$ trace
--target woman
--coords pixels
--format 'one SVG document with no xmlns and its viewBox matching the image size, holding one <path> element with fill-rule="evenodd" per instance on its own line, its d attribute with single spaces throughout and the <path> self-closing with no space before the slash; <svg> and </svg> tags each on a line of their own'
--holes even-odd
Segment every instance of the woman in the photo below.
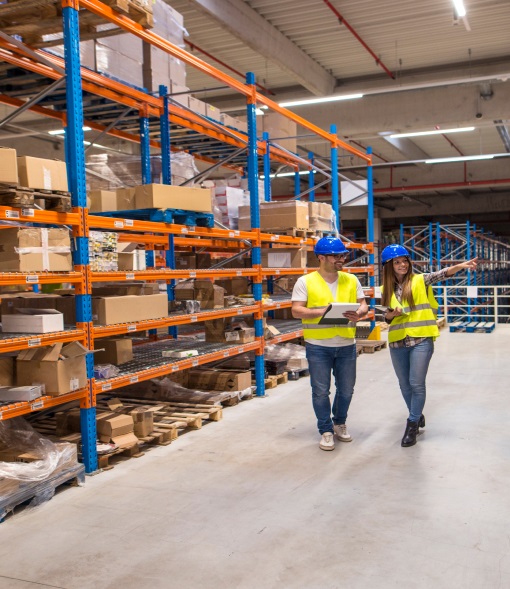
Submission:
<svg viewBox="0 0 510 589">
<path fill-rule="evenodd" d="M 425 382 L 429 364 L 434 350 L 434 341 L 439 335 L 436 319 L 438 305 L 435 299 L 430 286 L 465 269 L 476 270 L 477 258 L 427 274 L 413 274 L 408 250 L 399 244 L 388 245 L 382 252 L 381 259 L 383 266 L 382 305 L 388 308 L 384 318 L 389 325 L 389 338 L 390 355 L 403 397 L 409 411 L 409 415 L 401 446 L 406 447 L 415 445 L 419 427 L 425 427 L 425 419 L 423 412 L 426 396 L 426 387 Z"/>
</svg>

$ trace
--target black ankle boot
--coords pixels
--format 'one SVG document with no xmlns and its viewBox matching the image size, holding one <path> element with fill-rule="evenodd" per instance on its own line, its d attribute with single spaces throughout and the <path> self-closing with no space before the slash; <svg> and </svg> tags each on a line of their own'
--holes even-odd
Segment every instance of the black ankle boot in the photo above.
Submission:
<svg viewBox="0 0 510 589">
<path fill-rule="evenodd" d="M 412 446 L 416 444 L 419 424 L 419 422 L 412 422 L 408 418 L 405 432 L 401 442 L 401 447 L 407 447 Z"/>
<path fill-rule="evenodd" d="M 419 423 L 419 428 L 424 428 L 426 424 L 424 415 L 422 414 L 418 423 Z"/>
</svg>

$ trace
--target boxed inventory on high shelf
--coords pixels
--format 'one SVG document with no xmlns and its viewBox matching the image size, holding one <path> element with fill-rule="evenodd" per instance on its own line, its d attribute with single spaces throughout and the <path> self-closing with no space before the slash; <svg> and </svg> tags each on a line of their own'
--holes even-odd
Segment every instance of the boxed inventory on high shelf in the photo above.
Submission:
<svg viewBox="0 0 510 589">
<path fill-rule="evenodd" d="M 88 473 L 97 470 L 96 421 L 97 396 L 105 392 L 254 350 L 257 395 L 264 395 L 264 311 L 290 307 L 290 299 L 263 305 L 263 279 L 271 281 L 284 275 L 297 276 L 307 271 L 299 266 L 272 268 L 270 258 L 287 259 L 302 255 L 301 247 L 312 248 L 314 241 L 308 234 L 261 233 L 258 190 L 259 156 L 263 156 L 266 200 L 270 194 L 268 169 L 272 162 L 288 164 L 297 172 L 300 166 L 313 169 L 314 164 L 269 141 L 257 139 L 255 108 L 262 105 L 315 133 L 331 146 L 332 164 L 328 178 L 332 185 L 333 207 L 338 227 L 338 147 L 367 163 L 370 204 L 371 200 L 371 157 L 338 140 L 334 127 L 327 133 L 256 92 L 254 75 L 248 73 L 246 83 L 237 81 L 97 0 L 81 0 L 77 3 L 65 3 L 62 10 L 64 58 L 39 50 L 31 51 L 17 38 L 0 39 L 1 58 L 17 72 L 28 70 L 37 85 L 47 83 L 46 91 L 28 104 L 14 96 L 2 95 L 1 100 L 8 105 L 27 109 L 66 123 L 66 157 L 72 212 L 59 212 L 9 206 L 0 206 L 0 217 L 47 230 L 47 225 L 72 227 L 73 267 L 65 271 L 43 266 L 40 271 L 3 272 L 0 282 L 5 285 L 63 285 L 54 293 L 64 307 L 74 296 L 76 325 L 59 332 L 2 337 L 3 352 L 23 351 L 22 362 L 86 362 L 87 387 L 69 380 L 70 391 L 64 392 L 59 385 L 52 394 L 30 401 L 4 405 L 0 408 L 2 420 L 79 398 L 83 462 Z M 148 43 L 152 48 L 200 69 L 238 91 L 247 101 L 248 132 L 220 124 L 207 110 L 205 115 L 172 100 L 166 87 L 160 85 L 158 97 L 80 66 L 79 44 L 80 22 L 89 13 Z M 199 174 L 174 189 L 182 191 L 178 210 L 165 199 L 172 182 L 171 151 L 192 148 L 196 158 L 246 174 L 250 196 L 250 230 L 216 228 L 210 224 L 212 213 L 191 204 L 195 186 L 205 174 Z M 93 130 L 141 144 L 141 175 L 138 189 L 127 188 L 120 196 L 125 204 L 108 214 L 90 214 L 87 208 L 84 125 Z M 253 318 L 254 334 L 249 325 L 234 330 L 224 341 L 193 341 L 192 351 L 188 341 L 176 339 L 178 326 L 243 316 Z M 252 282 L 252 299 L 233 307 L 217 305 L 221 292 L 202 283 L 209 281 L 231 280 L 245 277 Z M 198 269 L 176 267 L 176 250 L 193 254 L 237 252 L 226 266 Z M 127 256 L 128 270 L 121 270 L 112 245 L 139 243 L 146 251 L 146 268 L 138 268 L 134 256 Z M 201 311 L 185 306 L 169 313 L 167 305 L 176 309 L 175 280 L 194 279 L 191 297 L 181 301 L 204 301 Z M 101 350 L 104 337 L 106 359 L 128 359 L 113 370 L 100 371 L 91 351 Z M 367 274 L 373 288 L 373 251 L 370 243 L 348 245 L 369 255 L 369 266 L 353 266 L 352 271 Z M 161 185 L 152 183 L 151 147 L 161 151 Z M 246 268 L 235 256 L 249 249 L 252 264 Z M 167 267 L 156 267 L 154 252 L 164 250 Z M 277 336 L 281 342 L 299 335 L 299 326 Z M 153 342 L 154 330 L 168 328 L 171 336 Z M 130 348 L 122 339 L 129 335 L 137 335 L 137 345 Z M 8 14 L 14 8 L 0 5 L 0 22 L 5 22 L 2 11 Z M 262 267 L 262 248 L 267 244 L 267 258 L 268 267 Z M 58 89 L 65 70 L 65 100 Z M 139 121 L 140 134 L 133 133 L 133 116 Z M 320 220 L 320 207 L 315 207 L 314 219 Z M 100 104 L 102 117 L 94 116 Z M 219 147 L 224 159 L 216 160 Z M 112 234 L 107 236 L 91 233 L 96 231 Z M 101 195 L 105 203 L 111 195 Z M 45 351 L 48 344 L 57 346 Z M 195 147 L 200 136 L 202 145 Z M 45 249 L 38 243 L 32 247 Z"/>
</svg>

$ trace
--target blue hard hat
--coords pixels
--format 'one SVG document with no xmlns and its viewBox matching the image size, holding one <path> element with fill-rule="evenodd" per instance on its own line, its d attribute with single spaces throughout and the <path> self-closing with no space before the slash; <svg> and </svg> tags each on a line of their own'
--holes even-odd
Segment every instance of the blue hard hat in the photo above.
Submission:
<svg viewBox="0 0 510 589">
<path fill-rule="evenodd" d="M 384 266 L 388 261 L 398 257 L 410 257 L 409 251 L 403 246 L 399 244 L 391 244 L 383 249 L 381 256 L 381 261 Z"/>
<path fill-rule="evenodd" d="M 349 253 L 348 249 L 345 246 L 341 240 L 335 237 L 331 236 L 327 236 L 318 240 L 314 248 L 314 253 L 317 255 L 331 255 Z"/>
</svg>

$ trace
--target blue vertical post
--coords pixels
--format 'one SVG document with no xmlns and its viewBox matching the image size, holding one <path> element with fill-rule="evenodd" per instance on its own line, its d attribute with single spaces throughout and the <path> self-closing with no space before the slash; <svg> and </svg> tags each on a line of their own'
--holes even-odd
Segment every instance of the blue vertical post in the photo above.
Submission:
<svg viewBox="0 0 510 589">
<path fill-rule="evenodd" d="M 248 183 L 250 195 L 250 206 L 251 224 L 252 230 L 256 231 L 260 229 L 260 218 L 258 194 L 258 165 L 257 140 L 255 90 L 255 75 L 249 71 L 246 76 L 246 84 L 252 86 L 253 92 L 252 97 L 248 97 L 247 102 L 248 144 Z M 260 397 L 265 396 L 264 375 L 265 370 L 264 363 L 264 353 L 258 350 L 255 356 L 255 365 L 256 395 Z M 253 282 L 253 293 L 255 301 L 260 303 L 262 299 L 262 285 L 259 275 Z M 258 243 L 252 250 L 252 265 L 260 267 L 261 262 L 261 251 L 260 244 Z M 258 338 L 263 338 L 263 322 L 262 317 L 255 319 L 255 336 Z"/>
<path fill-rule="evenodd" d="M 373 168 L 371 162 L 367 167 L 367 175 L 368 219 L 368 241 L 373 244 L 374 242 L 374 209 L 373 186 Z M 375 277 L 373 271 L 369 278 L 369 284 L 373 292 L 375 288 Z M 373 268 L 375 262 L 373 250 L 369 255 L 369 263 Z M 373 293 L 370 301 L 370 309 L 375 309 L 375 298 Z M 372 155 L 372 149 L 369 145 L 366 150 L 367 155 Z M 370 320 L 371 328 L 372 330 L 375 326 L 375 318 Z"/>
<path fill-rule="evenodd" d="M 168 88 L 163 85 L 159 85 L 159 95 L 162 99 L 163 103 L 163 112 L 160 117 L 161 152 L 162 164 L 162 184 L 171 185 L 172 181 L 171 176 L 171 143 L 170 132 L 169 111 Z M 165 255 L 166 268 L 175 269 L 175 253 L 174 234 L 168 235 L 168 248 Z M 175 280 L 172 280 L 167 283 L 167 296 L 169 302 L 175 300 Z M 178 330 L 177 326 L 172 326 L 168 328 L 168 332 L 173 338 L 177 338 L 178 334 Z"/>
<path fill-rule="evenodd" d="M 471 242 L 470 227 L 470 223 L 468 220 L 466 223 L 466 259 L 469 260 L 471 256 Z M 468 314 L 468 318 L 471 319 L 471 298 L 468 298 L 468 305 L 467 310 Z M 471 270 L 468 270 L 467 283 L 468 286 L 472 285 L 472 281 Z"/>
<path fill-rule="evenodd" d="M 436 270 L 441 270 L 441 234 L 440 225 L 437 221 L 436 226 L 436 253 L 437 265 Z M 442 295 L 438 295 L 437 299 L 440 310 L 442 308 L 444 303 L 444 299 Z M 440 292 L 444 292 L 442 289 Z M 443 312 L 444 315 L 444 309 Z"/>
<path fill-rule="evenodd" d="M 308 175 L 308 179 L 309 189 L 313 189 L 315 185 L 315 173 L 313 169 L 311 168 Z M 308 195 L 308 199 L 310 203 L 315 201 L 315 190 L 311 190 Z M 308 158 L 313 165 L 314 162 L 314 156 L 313 152 L 309 152 L 308 154 Z"/>
<path fill-rule="evenodd" d="M 433 226 L 432 222 L 429 222 L 429 265 L 430 271 L 431 273 L 434 269 L 434 257 L 433 238 Z"/>
<path fill-rule="evenodd" d="M 267 202 L 271 201 L 271 180 L 270 175 L 271 171 L 270 164 L 270 152 L 269 133 L 265 132 L 263 134 L 263 140 L 265 141 L 266 149 L 263 159 L 264 179 L 264 200 Z"/>
<path fill-rule="evenodd" d="M 145 116 L 140 116 L 139 123 L 141 155 L 142 184 L 150 184 L 152 179 L 151 174 L 150 149 L 149 117 Z M 146 250 L 146 266 L 152 268 L 155 266 L 155 258 L 153 250 Z"/>
<path fill-rule="evenodd" d="M 301 192 L 300 183 L 300 174 L 298 169 L 294 174 L 294 195 L 296 198 L 296 200 L 300 200 L 299 196 Z"/>
<path fill-rule="evenodd" d="M 67 125 L 66 129 L 65 142 L 67 169 L 72 206 L 86 208 L 85 154 L 84 150 L 82 89 L 80 67 L 79 27 L 78 10 L 70 7 L 64 7 L 63 12 L 63 30 L 66 70 Z M 96 429 L 96 411 L 95 407 L 80 408 L 80 417 L 83 461 L 87 473 L 96 471 L 98 467 L 96 443 L 97 434 Z M 92 318 L 91 297 L 87 290 L 86 294 L 76 295 L 76 310 L 77 322 L 86 323 L 91 327 Z M 75 265 L 89 266 L 88 237 L 76 237 L 76 250 L 73 254 L 73 261 Z M 90 384 L 93 377 L 93 354 L 87 354 L 87 375 Z M 93 398 L 92 387 L 89 389 L 89 399 L 91 405 Z"/>
<path fill-rule="evenodd" d="M 331 190 L 332 206 L 335 216 L 338 232 L 341 233 L 341 222 L 339 202 L 339 193 L 338 170 L 338 150 L 335 144 L 331 148 Z M 336 125 L 330 125 L 330 133 L 336 136 L 337 130 Z"/>
<path fill-rule="evenodd" d="M 413 227 L 410 228 L 411 238 L 410 242 L 411 252 L 411 259 L 413 262 L 416 258 L 415 251 L 415 238 L 414 236 L 415 232 L 415 228 Z"/>
<path fill-rule="evenodd" d="M 405 240 L 404 233 L 404 226 L 401 222 L 400 227 L 400 244 L 403 245 L 404 245 L 404 238 Z"/>
</svg>

